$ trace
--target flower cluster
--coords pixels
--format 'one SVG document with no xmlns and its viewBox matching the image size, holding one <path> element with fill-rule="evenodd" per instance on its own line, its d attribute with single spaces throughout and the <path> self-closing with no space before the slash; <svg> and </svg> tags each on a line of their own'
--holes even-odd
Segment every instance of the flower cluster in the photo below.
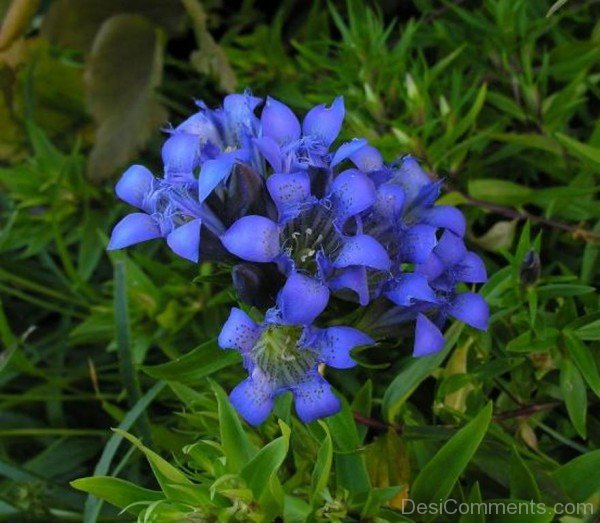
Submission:
<svg viewBox="0 0 600 523">
<path fill-rule="evenodd" d="M 259 424 L 270 414 L 276 396 L 291 391 L 299 418 L 306 422 L 338 412 L 341 404 L 323 377 L 323 367 L 348 368 L 356 365 L 349 352 L 356 347 L 375 344 L 374 338 L 354 328 L 342 326 L 318 327 L 314 324 L 341 299 L 366 310 L 373 302 L 383 303 L 385 323 L 415 323 L 414 356 L 423 356 L 441 350 L 444 340 L 441 330 L 450 315 L 482 331 L 487 327 L 488 307 L 482 296 L 464 289 L 464 285 L 485 282 L 486 272 L 482 260 L 464 247 L 465 219 L 457 208 L 436 204 L 441 183 L 430 178 L 411 155 L 387 165 L 378 151 L 363 139 L 354 139 L 331 149 L 340 132 L 345 112 L 341 96 L 328 107 L 321 104 L 309 110 L 301 123 L 289 107 L 269 97 L 256 114 L 263 101 L 246 93 L 226 96 L 222 108 L 213 110 L 199 103 L 200 111 L 172 130 L 162 149 L 164 172 L 160 179 L 138 164 L 129 168 L 115 187 L 118 197 L 142 211 L 129 214 L 115 226 L 108 249 L 116 249 L 163 236 L 175 254 L 194 262 L 204 259 L 233 262 L 233 280 L 240 299 L 254 305 L 266 303 L 263 321 L 255 322 L 242 310 L 234 307 L 218 338 L 220 347 L 240 351 L 249 376 L 231 392 L 231 401 L 248 423 Z M 272 289 L 273 271 L 280 276 L 281 284 Z"/>
</svg>

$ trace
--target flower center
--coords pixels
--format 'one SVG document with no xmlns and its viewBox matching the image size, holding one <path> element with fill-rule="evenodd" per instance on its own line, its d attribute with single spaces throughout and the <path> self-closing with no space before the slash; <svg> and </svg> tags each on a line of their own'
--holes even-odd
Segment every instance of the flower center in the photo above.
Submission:
<svg viewBox="0 0 600 523">
<path fill-rule="evenodd" d="M 252 359 L 262 374 L 266 376 L 274 388 L 285 388 L 299 383 L 310 369 L 317 365 L 317 354 L 308 347 L 303 347 L 303 328 L 295 326 L 273 325 L 265 329 L 258 341 L 251 351 Z"/>
<path fill-rule="evenodd" d="M 304 210 L 296 217 L 288 222 L 282 233 L 282 237 L 284 248 L 298 269 L 304 269 L 313 273 L 317 271 L 316 254 L 322 250 L 329 259 L 334 257 L 341 245 L 340 236 L 333 223 L 332 211 L 321 204 L 315 204 Z"/>
</svg>

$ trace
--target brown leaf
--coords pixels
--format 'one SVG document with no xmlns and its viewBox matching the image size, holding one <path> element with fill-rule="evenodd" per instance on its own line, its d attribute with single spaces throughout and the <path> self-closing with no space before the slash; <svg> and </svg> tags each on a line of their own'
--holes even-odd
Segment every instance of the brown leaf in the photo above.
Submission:
<svg viewBox="0 0 600 523">
<path fill-rule="evenodd" d="M 94 42 L 85 76 L 89 107 L 91 113 L 98 125 L 95 143 L 90 155 L 87 174 L 93 179 L 98 180 L 110 177 L 116 170 L 132 159 L 135 154 L 145 143 L 151 133 L 167 119 L 166 111 L 158 102 L 154 90 L 161 80 L 163 44 L 155 26 L 140 15 L 121 14 L 108 19 L 102 26 Z"/>
<path fill-rule="evenodd" d="M 209 32 L 206 25 L 206 15 L 200 3 L 196 0 L 182 0 L 184 6 L 191 18 L 196 36 L 197 45 L 199 49 L 193 52 L 190 58 L 191 65 L 200 72 L 206 75 L 213 76 L 218 80 L 220 88 L 224 91 L 230 93 L 236 90 L 237 79 L 226 54 L 222 47 L 217 43 Z"/>
<path fill-rule="evenodd" d="M 0 28 L 0 50 L 3 50 L 10 46 L 12 42 L 22 35 L 26 31 L 29 26 L 29 22 L 39 7 L 39 0 L 13 0 L 5 15 Z"/>
<path fill-rule="evenodd" d="M 102 24 L 108 19 L 119 14 L 137 14 L 143 16 L 148 20 L 161 27 L 170 34 L 180 33 L 185 28 L 185 11 L 178 0 L 55 0 L 42 21 L 41 34 L 56 45 L 73 48 L 83 52 L 88 52 L 92 46 L 95 37 Z"/>
</svg>

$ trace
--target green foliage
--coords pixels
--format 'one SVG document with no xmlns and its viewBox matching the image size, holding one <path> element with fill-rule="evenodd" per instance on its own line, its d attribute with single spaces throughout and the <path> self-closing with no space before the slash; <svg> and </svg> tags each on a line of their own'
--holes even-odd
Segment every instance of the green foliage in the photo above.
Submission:
<svg viewBox="0 0 600 523">
<path fill-rule="evenodd" d="M 0 313 L 0 521 L 274 521 L 517 521 L 508 515 L 491 518 L 479 514 L 401 515 L 408 502 L 508 503 L 539 503 L 543 512 L 519 516 L 519 521 L 550 522 L 556 502 L 600 504 L 600 387 L 598 265 L 600 246 L 598 76 L 600 28 L 592 1 L 487 0 L 477 3 L 416 1 L 311 3 L 310 9 L 291 0 L 269 9 L 244 1 L 238 12 L 222 9 L 220 2 L 129 2 L 126 16 L 121 1 L 82 2 L 43 2 L 32 19 L 32 2 L 13 2 L 13 21 L 2 27 L 0 123 Z M 243 424 L 226 397 L 243 375 L 239 354 L 218 349 L 216 335 L 234 299 L 228 268 L 205 264 L 195 268 L 151 243 L 122 252 L 105 253 L 108 230 L 125 208 L 114 202 L 113 181 L 90 182 L 89 171 L 111 177 L 144 143 L 151 143 L 138 163 L 159 168 L 160 127 L 168 109 L 174 123 L 190 111 L 192 97 L 213 101 L 235 86 L 278 97 L 300 110 L 343 94 L 348 111 L 344 138 L 363 135 L 384 151 L 388 161 L 410 151 L 445 182 L 445 203 L 459 205 L 467 215 L 469 248 L 484 252 L 490 278 L 482 290 L 492 311 L 490 330 L 482 334 L 457 323 L 448 328 L 444 351 L 418 360 L 411 357 L 409 332 L 356 354 L 362 366 L 342 373 L 326 369 L 342 400 L 343 411 L 325 420 L 303 426 L 290 411 L 290 399 L 282 396 L 268 422 L 256 429 Z M 355 320 L 368 330 L 375 308 Z M 576 521 L 594 520 L 581 506 Z"/>
</svg>

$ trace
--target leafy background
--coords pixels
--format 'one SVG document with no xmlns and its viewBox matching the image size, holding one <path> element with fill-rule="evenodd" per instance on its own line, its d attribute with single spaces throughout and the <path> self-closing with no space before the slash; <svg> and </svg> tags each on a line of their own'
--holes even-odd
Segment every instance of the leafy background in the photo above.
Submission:
<svg viewBox="0 0 600 523">
<path fill-rule="evenodd" d="M 592 0 L 551 2 L 543 0 L 305 2 L 113 0 L 1 0 L 0 5 L 0 218 L 0 519 L 8 521 L 221 521 L 523 521 L 596 521 L 591 513 L 560 517 L 551 512 L 555 502 L 600 503 L 599 343 L 600 317 L 597 294 L 600 212 L 597 196 L 600 161 L 600 28 L 598 3 Z M 456 324 L 446 332 L 447 345 L 441 354 L 417 360 L 410 358 L 411 339 L 402 337 L 355 355 L 362 365 L 353 371 L 327 373 L 346 403 L 341 414 L 305 427 L 293 417 L 284 398 L 268 422 L 256 430 L 243 425 L 225 398 L 242 374 L 236 354 L 219 352 L 214 339 L 234 299 L 226 267 L 186 264 L 153 242 L 124 252 L 106 253 L 107 233 L 126 207 L 116 202 L 112 188 L 119 173 L 133 159 L 160 171 L 161 125 L 176 124 L 193 110 L 193 97 L 217 105 L 225 92 L 247 88 L 282 99 L 300 112 L 343 93 L 348 110 L 343 139 L 362 135 L 383 150 L 388 161 L 409 152 L 421 158 L 429 171 L 445 180 L 444 202 L 459 205 L 468 217 L 468 242 L 484 256 L 491 278 L 482 291 L 492 307 L 491 328 L 484 334 Z M 433 502 L 451 498 L 459 501 L 540 502 L 548 509 L 541 514 L 485 518 L 481 515 L 401 515 L 402 501 Z"/>
</svg>

